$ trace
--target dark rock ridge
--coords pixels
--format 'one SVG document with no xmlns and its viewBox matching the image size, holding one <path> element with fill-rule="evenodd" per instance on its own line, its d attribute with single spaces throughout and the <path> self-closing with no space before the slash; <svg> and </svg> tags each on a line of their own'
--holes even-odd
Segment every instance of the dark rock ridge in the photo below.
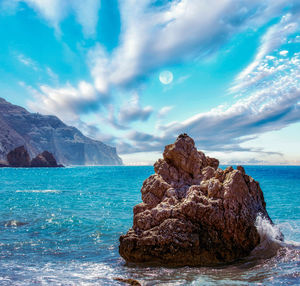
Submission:
<svg viewBox="0 0 300 286">
<path fill-rule="evenodd" d="M 34 159 L 30 160 L 30 157 L 27 151 L 24 146 L 20 146 L 9 152 L 7 156 L 7 164 L 0 165 L 0 167 L 63 167 L 63 165 L 58 165 L 57 162 L 52 153 L 45 151 L 35 157 Z"/>
<path fill-rule="evenodd" d="M 7 154 L 7 161 L 9 166 L 12 167 L 30 167 L 31 163 L 30 161 L 30 157 L 27 151 L 24 146 L 20 146 L 11 151 Z"/>
<path fill-rule="evenodd" d="M 126 235 L 120 236 L 119 254 L 128 262 L 141 263 L 147 262 L 173 266 L 213 266 L 231 262 L 248 255 L 260 242 L 260 236 L 255 225 L 256 220 L 259 215 L 271 221 L 266 210 L 266 205 L 263 194 L 258 182 L 246 174 L 244 168 L 240 166 L 235 171 L 231 166 L 223 170 L 218 167 L 219 163 L 217 159 L 211 158 L 196 149 L 193 139 L 183 133 L 177 139 L 175 143 L 166 146 L 163 155 L 163 159 L 159 159 L 154 165 L 155 174 L 144 181 L 141 191 L 143 202 L 134 207 L 133 225 Z"/>
<path fill-rule="evenodd" d="M 32 160 L 30 166 L 33 167 L 63 167 L 63 165 L 58 165 L 56 160 L 53 155 L 53 154 L 47 151 L 44 151 L 44 152 L 38 155 L 33 159 Z"/>
<path fill-rule="evenodd" d="M 23 108 L 9 103 L 0 97 L 0 161 L 6 159 L 6 155 L 12 150 L 20 146 L 25 146 L 31 158 L 36 156 L 45 150 L 47 150 L 52 153 L 60 164 L 69 165 L 122 165 L 122 161 L 117 154 L 116 149 L 96 140 L 91 139 L 83 135 L 79 130 L 74 127 L 68 126 L 55 116 L 47 116 L 29 112 Z"/>
</svg>

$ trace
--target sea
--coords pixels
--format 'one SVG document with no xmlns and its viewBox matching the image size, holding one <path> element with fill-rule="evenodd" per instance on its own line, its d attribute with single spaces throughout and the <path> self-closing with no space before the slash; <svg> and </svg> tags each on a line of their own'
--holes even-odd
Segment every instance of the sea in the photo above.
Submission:
<svg viewBox="0 0 300 286">
<path fill-rule="evenodd" d="M 152 166 L 103 166 L 95 167 L 40 168 L 26 169 L 0 168 L 0 285 L 126 285 L 115 278 L 129 278 L 137 280 L 143 285 L 300 285 L 300 166 L 245 166 L 246 172 L 260 182 L 266 200 L 268 213 L 276 225 L 273 226 L 258 217 L 257 227 L 261 235 L 261 244 L 248 257 L 229 265 L 214 267 L 184 267 L 178 268 L 154 267 L 126 264 L 118 252 L 120 234 L 125 234 L 132 225 L 133 213 L 133 206 L 141 202 L 140 189 L 144 180 L 155 171 Z M 285 238 L 283 242 L 275 240 L 280 229 Z"/>
</svg>

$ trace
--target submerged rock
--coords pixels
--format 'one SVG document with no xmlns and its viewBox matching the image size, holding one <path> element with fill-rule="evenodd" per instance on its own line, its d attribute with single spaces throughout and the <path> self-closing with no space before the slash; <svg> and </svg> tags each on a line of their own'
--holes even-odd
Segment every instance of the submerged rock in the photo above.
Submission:
<svg viewBox="0 0 300 286">
<path fill-rule="evenodd" d="M 38 155 L 33 159 L 32 159 L 31 163 L 31 167 L 63 167 L 62 165 L 58 165 L 56 160 L 53 155 L 53 154 L 47 151 L 44 151 L 44 152 Z"/>
<path fill-rule="evenodd" d="M 112 278 L 115 280 L 129 285 L 136 286 L 141 286 L 141 284 L 136 280 L 129 278 L 130 279 L 118 278 Z"/>
<path fill-rule="evenodd" d="M 258 182 L 246 174 L 244 168 L 240 166 L 235 171 L 231 166 L 224 170 L 220 169 L 218 160 L 207 156 L 201 151 L 197 151 L 193 139 L 183 133 L 177 139 L 175 143 L 166 146 L 163 155 L 163 159 L 159 159 L 154 165 L 155 174 L 144 181 L 141 191 L 143 202 L 134 207 L 133 227 L 124 235 L 120 237 L 119 253 L 127 262 L 142 263 L 147 262 L 173 266 L 189 265 L 194 266 L 212 266 L 225 263 L 229 263 L 246 256 L 260 243 L 260 237 L 255 225 L 258 214 L 271 222 L 267 212 L 263 194 Z"/>
<path fill-rule="evenodd" d="M 7 227 L 18 227 L 23 226 L 28 224 L 27 222 L 23 222 L 15 220 L 11 220 L 4 222 L 4 226 Z"/>
<path fill-rule="evenodd" d="M 24 146 L 20 146 L 11 151 L 7 154 L 7 161 L 9 166 L 14 167 L 29 167 L 30 165 L 30 157 L 27 151 Z"/>
</svg>

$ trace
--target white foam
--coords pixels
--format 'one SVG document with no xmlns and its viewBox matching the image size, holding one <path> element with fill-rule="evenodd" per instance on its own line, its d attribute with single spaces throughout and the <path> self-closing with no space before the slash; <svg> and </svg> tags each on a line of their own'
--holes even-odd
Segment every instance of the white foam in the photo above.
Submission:
<svg viewBox="0 0 300 286">
<path fill-rule="evenodd" d="M 255 225 L 260 236 L 260 244 L 251 252 L 251 256 L 257 258 L 266 258 L 274 256 L 277 252 L 279 248 L 283 247 L 283 243 L 280 239 L 283 237 L 281 232 L 278 226 L 274 225 L 272 225 L 270 221 L 267 219 L 259 215 L 256 219 Z"/>
<path fill-rule="evenodd" d="M 300 242 L 298 242 L 290 240 L 286 240 L 285 242 L 288 246 L 289 245 L 296 247 L 300 247 Z"/>
<path fill-rule="evenodd" d="M 20 193 L 18 192 L 23 193 L 61 193 L 61 191 L 59 190 L 16 190 L 17 193 Z"/>
<path fill-rule="evenodd" d="M 262 242 L 267 240 L 268 241 L 275 241 L 279 242 L 281 237 L 282 237 L 282 234 L 279 227 L 276 225 L 272 225 L 270 221 L 263 217 L 259 215 L 256 219 L 255 225 L 260 236 Z"/>
</svg>

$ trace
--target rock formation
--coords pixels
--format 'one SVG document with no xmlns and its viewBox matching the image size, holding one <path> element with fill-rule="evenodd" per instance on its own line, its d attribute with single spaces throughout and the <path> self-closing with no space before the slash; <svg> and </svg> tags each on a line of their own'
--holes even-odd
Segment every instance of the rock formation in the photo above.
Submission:
<svg viewBox="0 0 300 286">
<path fill-rule="evenodd" d="M 44 152 L 40 154 L 33 159 L 32 159 L 31 163 L 31 167 L 63 167 L 62 165 L 58 165 L 56 160 L 53 155 L 53 154 L 47 151 L 44 151 Z"/>
<path fill-rule="evenodd" d="M 30 167 L 30 157 L 27 151 L 24 146 L 19 146 L 21 147 L 18 147 L 8 153 L 7 158 L 8 165 L 11 167 Z"/>
<path fill-rule="evenodd" d="M 141 191 L 143 202 L 134 207 L 133 227 L 124 235 L 120 237 L 119 253 L 127 262 L 142 263 L 147 262 L 173 266 L 212 266 L 231 262 L 248 255 L 260 242 L 260 237 L 255 226 L 256 217 L 260 215 L 271 221 L 266 210 L 266 205 L 259 183 L 245 173 L 244 167 L 239 166 L 235 171 L 231 166 L 223 170 L 218 167 L 219 163 L 217 159 L 211 158 L 196 149 L 193 139 L 183 133 L 177 139 L 175 143 L 166 146 L 163 155 L 163 159 L 159 159 L 154 165 L 155 174 L 144 181 Z"/>
<path fill-rule="evenodd" d="M 136 286 L 141 286 L 141 285 L 137 280 L 129 278 L 130 279 L 118 278 L 112 278 L 115 280 L 119 282 L 121 282 L 129 285 Z"/>
<path fill-rule="evenodd" d="M 0 160 L 4 160 L 9 151 L 14 149 L 19 146 L 25 146 L 31 158 L 36 156 L 45 150 L 47 150 L 52 153 L 60 164 L 69 165 L 122 165 L 122 161 L 117 154 L 116 149 L 96 140 L 91 139 L 83 135 L 79 130 L 74 127 L 68 126 L 55 116 L 49 115 L 43 115 L 36 113 L 31 113 L 21 107 L 9 103 L 0 97 Z"/>
<path fill-rule="evenodd" d="M 62 165 L 58 165 L 57 162 L 52 153 L 45 151 L 35 157 L 34 159 L 30 160 L 30 157 L 27 151 L 24 146 L 20 146 L 9 152 L 7 156 L 7 162 L 0 162 L 0 167 L 65 167 Z"/>
</svg>

